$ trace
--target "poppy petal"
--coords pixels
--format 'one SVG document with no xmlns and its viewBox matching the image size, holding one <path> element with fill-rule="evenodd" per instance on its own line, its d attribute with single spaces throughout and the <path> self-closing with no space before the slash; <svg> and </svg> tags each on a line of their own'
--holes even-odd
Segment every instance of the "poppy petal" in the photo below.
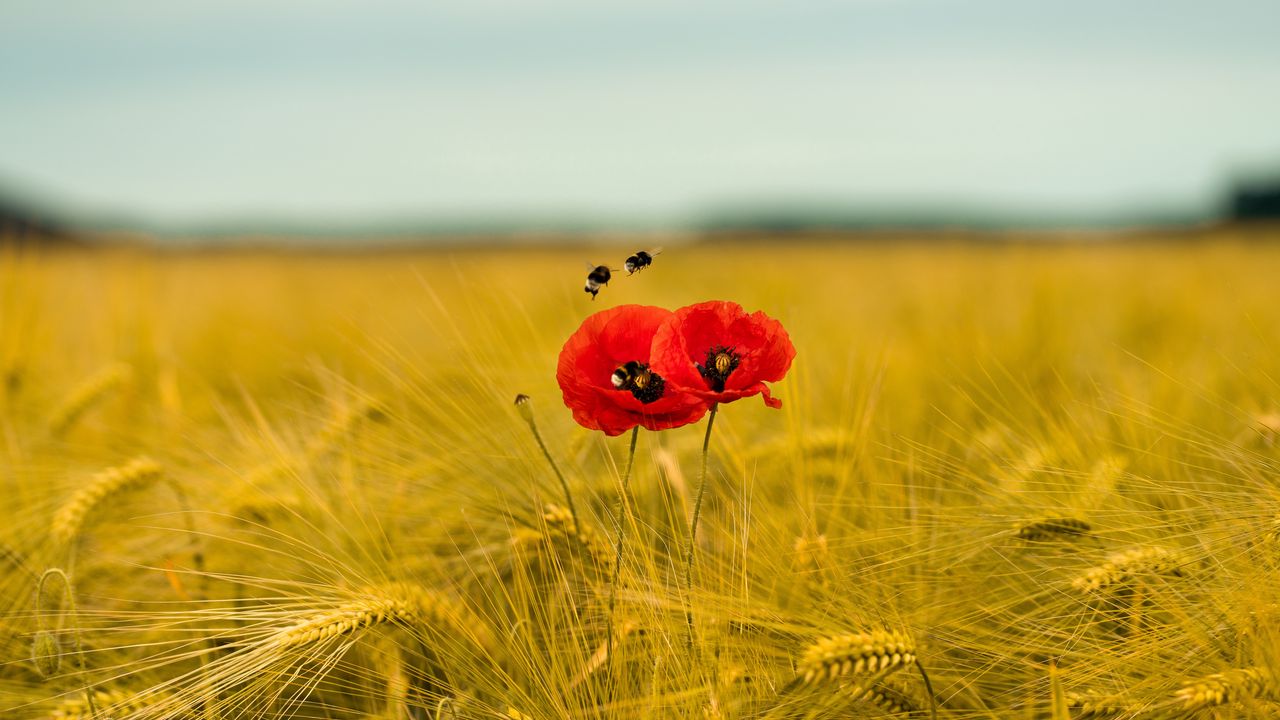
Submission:
<svg viewBox="0 0 1280 720">
<path fill-rule="evenodd" d="M 565 342 L 557 362 L 557 380 L 562 390 L 563 401 L 580 425 L 614 436 L 638 426 L 651 430 L 662 430 L 695 422 L 707 412 L 709 405 L 703 398 L 683 391 L 678 384 L 668 382 L 660 373 L 653 371 L 664 383 L 657 398 L 616 387 L 612 382 L 615 371 L 631 362 L 649 368 L 654 333 L 671 315 L 671 311 L 651 306 L 623 305 L 593 314 Z"/>
<path fill-rule="evenodd" d="M 782 323 L 759 311 L 748 315 L 738 303 L 723 301 L 708 301 L 679 309 L 655 332 L 652 355 L 654 367 L 671 382 L 712 403 L 723 403 L 759 394 L 767 406 L 778 409 L 782 401 L 773 398 L 765 382 L 775 382 L 784 378 L 795 356 L 795 349 Z M 719 355 L 728 366 L 720 370 L 710 369 Z"/>
</svg>

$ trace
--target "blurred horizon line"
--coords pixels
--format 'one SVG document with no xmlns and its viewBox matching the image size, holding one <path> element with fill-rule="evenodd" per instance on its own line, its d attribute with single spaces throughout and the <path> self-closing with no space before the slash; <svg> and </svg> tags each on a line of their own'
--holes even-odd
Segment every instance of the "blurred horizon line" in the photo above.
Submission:
<svg viewBox="0 0 1280 720">
<path fill-rule="evenodd" d="M 1030 208 L 1011 203 L 909 199 L 876 202 L 868 198 L 786 198 L 765 201 L 746 199 L 710 203 L 687 213 L 648 214 L 594 210 L 552 210 L 540 212 L 502 210 L 443 213 L 386 213 L 382 217 L 308 218 L 285 212 L 245 212 L 201 219 L 160 220 L 117 209 L 91 209 L 51 198 L 48 192 L 17 191 L 14 184 L 0 177 L 0 240 L 7 227 L 64 236 L 140 236 L 164 243 L 195 244 L 250 237 L 337 242 L 361 239 L 397 243 L 473 237 L 507 238 L 590 235 L 674 235 L 839 233 L 948 230 L 985 232 L 1026 231 L 1100 231 L 1160 228 L 1185 229 L 1236 221 L 1280 219 L 1280 173 L 1236 175 L 1218 194 L 1194 206 L 1170 202 L 1117 202 L 1113 208 Z"/>
</svg>

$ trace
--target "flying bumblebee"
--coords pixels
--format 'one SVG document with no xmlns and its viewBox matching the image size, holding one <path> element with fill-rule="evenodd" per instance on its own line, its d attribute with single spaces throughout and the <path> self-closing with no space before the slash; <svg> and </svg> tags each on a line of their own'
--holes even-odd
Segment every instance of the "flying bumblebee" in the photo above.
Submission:
<svg viewBox="0 0 1280 720">
<path fill-rule="evenodd" d="M 660 254 L 662 251 L 662 247 L 647 251 L 643 250 L 637 252 L 626 259 L 624 265 L 629 275 L 639 271 L 651 265 L 653 261 L 653 256 Z"/>
<path fill-rule="evenodd" d="M 590 293 L 593 301 L 603 285 L 607 286 L 612 276 L 612 269 L 603 265 L 594 265 L 588 262 L 586 265 L 589 271 L 584 286 L 584 291 Z"/>
</svg>

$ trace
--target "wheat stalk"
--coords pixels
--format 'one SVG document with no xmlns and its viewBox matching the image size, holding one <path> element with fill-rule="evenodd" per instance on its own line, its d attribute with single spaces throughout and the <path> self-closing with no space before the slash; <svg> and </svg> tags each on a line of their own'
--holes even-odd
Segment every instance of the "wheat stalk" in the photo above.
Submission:
<svg viewBox="0 0 1280 720">
<path fill-rule="evenodd" d="M 866 632 L 837 635 L 820 639 L 807 648 L 799 664 L 798 671 L 804 683 L 814 683 L 847 675 L 856 675 L 894 670 L 915 661 L 915 643 L 906 633 L 896 630 L 872 630 Z"/>
<path fill-rule="evenodd" d="M 1175 693 L 1174 698 L 1183 710 L 1188 712 L 1221 705 L 1249 698 L 1269 697 L 1273 695 L 1275 688 L 1275 676 L 1269 669 L 1261 667 L 1247 667 L 1234 669 L 1185 682 L 1181 688 Z"/>
<path fill-rule="evenodd" d="M 126 489 L 141 486 L 159 479 L 163 474 L 163 468 L 155 461 L 146 457 L 139 457 L 122 466 L 108 469 L 96 475 L 55 512 L 51 525 L 51 532 L 55 540 L 64 544 L 72 543 L 80 532 L 89 513 L 107 498 Z"/>
<path fill-rule="evenodd" d="M 118 363 L 103 368 L 74 389 L 57 407 L 50 417 L 48 426 L 51 434 L 56 437 L 63 435 L 94 405 L 110 392 L 126 384 L 132 378 L 132 368 L 126 363 Z"/>
<path fill-rule="evenodd" d="M 1166 548 L 1153 546 L 1134 548 L 1111 555 L 1103 564 L 1089 569 L 1082 575 L 1072 581 L 1073 588 L 1085 592 L 1101 592 L 1113 587 L 1129 583 L 1138 576 L 1147 575 L 1161 575 L 1173 577 L 1183 577 L 1186 561 L 1180 555 Z"/>
</svg>

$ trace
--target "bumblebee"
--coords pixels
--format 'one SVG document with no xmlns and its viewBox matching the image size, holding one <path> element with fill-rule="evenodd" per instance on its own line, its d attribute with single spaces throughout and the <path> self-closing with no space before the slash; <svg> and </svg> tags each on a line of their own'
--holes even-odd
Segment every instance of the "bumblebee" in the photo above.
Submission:
<svg viewBox="0 0 1280 720">
<path fill-rule="evenodd" d="M 650 251 L 639 251 L 627 258 L 624 264 L 625 268 L 629 274 L 633 274 L 651 265 L 653 261 L 653 256 L 661 253 L 662 249 L 658 248 Z"/>
<path fill-rule="evenodd" d="M 607 286 L 612 276 L 612 271 L 609 267 L 601 265 L 597 266 L 587 263 L 589 271 L 584 286 L 584 291 L 590 293 L 593 301 L 602 286 Z"/>
<path fill-rule="evenodd" d="M 651 371 L 647 364 L 634 361 L 630 361 L 615 370 L 610 378 L 614 389 L 629 391 L 637 399 L 646 404 L 656 401 L 663 395 L 665 388 L 665 380 L 659 375 Z"/>
</svg>

